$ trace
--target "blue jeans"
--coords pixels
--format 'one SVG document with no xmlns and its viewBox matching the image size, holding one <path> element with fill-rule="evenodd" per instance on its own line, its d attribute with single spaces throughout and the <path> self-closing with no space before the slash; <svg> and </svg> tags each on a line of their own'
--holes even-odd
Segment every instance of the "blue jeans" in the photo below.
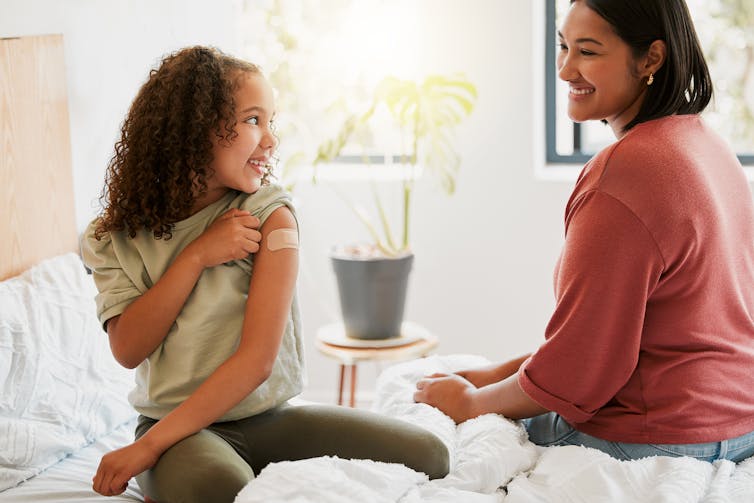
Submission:
<svg viewBox="0 0 754 503">
<path fill-rule="evenodd" d="M 754 455 L 754 432 L 748 433 L 739 437 L 718 442 L 691 444 L 641 444 L 617 442 L 613 442 L 597 438 L 578 431 L 557 414 L 552 412 L 524 420 L 523 423 L 528 432 L 530 440 L 537 445 L 546 446 L 580 445 L 600 450 L 619 460 L 627 460 L 638 459 L 651 456 L 667 456 L 674 457 L 689 456 L 699 460 L 711 462 L 720 459 L 725 459 L 738 462 Z"/>
</svg>

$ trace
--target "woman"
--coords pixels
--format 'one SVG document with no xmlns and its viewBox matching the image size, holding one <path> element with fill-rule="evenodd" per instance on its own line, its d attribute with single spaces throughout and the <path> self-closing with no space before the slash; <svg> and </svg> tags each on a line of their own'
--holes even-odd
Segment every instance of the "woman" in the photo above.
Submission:
<svg viewBox="0 0 754 503">
<path fill-rule="evenodd" d="M 587 162 L 568 203 L 565 220 L 565 244 L 555 272 L 556 309 L 546 329 L 545 342 L 531 357 L 451 375 L 435 375 L 418 382 L 415 399 L 438 407 L 459 422 L 491 411 L 513 418 L 523 418 L 532 441 L 541 445 L 587 445 L 624 460 L 654 455 L 691 456 L 709 461 L 723 458 L 738 461 L 754 454 L 754 237 L 754 213 L 751 190 L 733 151 L 698 117 L 712 98 L 711 79 L 684 0 L 573 0 L 560 32 L 559 77 L 569 83 L 568 115 L 575 121 L 602 120 L 610 126 L 618 140 Z"/>
</svg>

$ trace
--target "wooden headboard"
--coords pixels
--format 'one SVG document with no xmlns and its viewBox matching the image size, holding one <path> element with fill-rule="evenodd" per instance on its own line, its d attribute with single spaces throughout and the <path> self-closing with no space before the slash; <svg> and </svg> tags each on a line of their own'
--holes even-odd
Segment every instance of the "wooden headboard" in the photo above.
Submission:
<svg viewBox="0 0 754 503">
<path fill-rule="evenodd" d="M 0 39 L 0 280 L 16 275 L 43 259 L 78 249 L 74 204 L 69 123 L 62 35 L 37 36 Z"/>
</svg>

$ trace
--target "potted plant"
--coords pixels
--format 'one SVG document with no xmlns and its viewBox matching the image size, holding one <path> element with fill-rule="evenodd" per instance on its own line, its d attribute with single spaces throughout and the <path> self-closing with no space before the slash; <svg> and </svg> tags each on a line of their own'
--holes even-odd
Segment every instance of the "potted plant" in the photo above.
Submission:
<svg viewBox="0 0 754 503">
<path fill-rule="evenodd" d="M 365 131 L 369 131 L 378 111 L 386 109 L 392 120 L 407 136 L 409 151 L 397 157 L 400 165 L 411 167 L 401 181 L 400 235 L 395 235 L 379 193 L 373 188 L 375 208 L 379 225 L 368 214 L 349 202 L 343 194 L 339 194 L 352 207 L 372 238 L 372 244 L 343 246 L 334 249 L 331 258 L 336 276 L 346 334 L 350 337 L 362 339 L 385 339 L 399 336 L 403 317 L 408 279 L 413 260 L 410 243 L 412 192 L 419 168 L 438 179 L 443 190 L 448 194 L 453 194 L 461 157 L 455 152 L 450 136 L 455 126 L 472 111 L 477 94 L 473 84 L 461 77 L 430 75 L 421 83 L 386 76 L 376 88 L 370 103 L 364 111 L 351 114 L 344 122 L 336 136 L 320 144 L 314 164 L 316 169 L 337 159 L 346 147 L 358 142 L 357 138 L 370 137 Z M 364 154 L 361 159 L 364 164 L 370 164 L 368 155 Z"/>
</svg>

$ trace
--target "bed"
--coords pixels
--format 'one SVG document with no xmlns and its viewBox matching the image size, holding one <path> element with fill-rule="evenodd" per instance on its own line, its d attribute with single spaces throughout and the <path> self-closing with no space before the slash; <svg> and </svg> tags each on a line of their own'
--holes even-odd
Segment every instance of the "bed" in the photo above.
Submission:
<svg viewBox="0 0 754 503">
<path fill-rule="evenodd" d="M 13 78 L 2 81 L 0 126 L 14 152 L 0 156 L 0 236 L 0 499 L 4 503 L 37 502 L 142 502 L 142 494 L 133 479 L 124 494 L 106 499 L 91 491 L 91 480 L 102 454 L 131 442 L 136 415 L 125 400 L 134 376 L 115 362 L 95 315 L 94 287 L 77 254 L 65 93 L 51 83 L 62 83 L 62 39 L 53 36 L 1 41 L 0 70 Z M 415 382 L 424 375 L 484 364 L 487 360 L 475 355 L 445 355 L 406 362 L 386 369 L 378 379 L 373 410 L 429 428 L 445 443 L 451 456 L 451 472 L 446 478 L 429 481 L 426 476 L 401 465 L 325 457 L 270 464 L 238 494 L 236 502 L 399 502 L 403 503 L 646 502 L 754 502 L 754 458 L 736 465 L 727 461 L 710 464 L 687 458 L 651 458 L 628 462 L 617 461 L 597 451 L 581 447 L 540 448 L 529 442 L 521 425 L 492 413 L 458 425 L 438 410 L 412 401 Z M 38 129 L 23 121 L 29 117 L 46 117 L 45 148 L 38 148 Z"/>
</svg>

